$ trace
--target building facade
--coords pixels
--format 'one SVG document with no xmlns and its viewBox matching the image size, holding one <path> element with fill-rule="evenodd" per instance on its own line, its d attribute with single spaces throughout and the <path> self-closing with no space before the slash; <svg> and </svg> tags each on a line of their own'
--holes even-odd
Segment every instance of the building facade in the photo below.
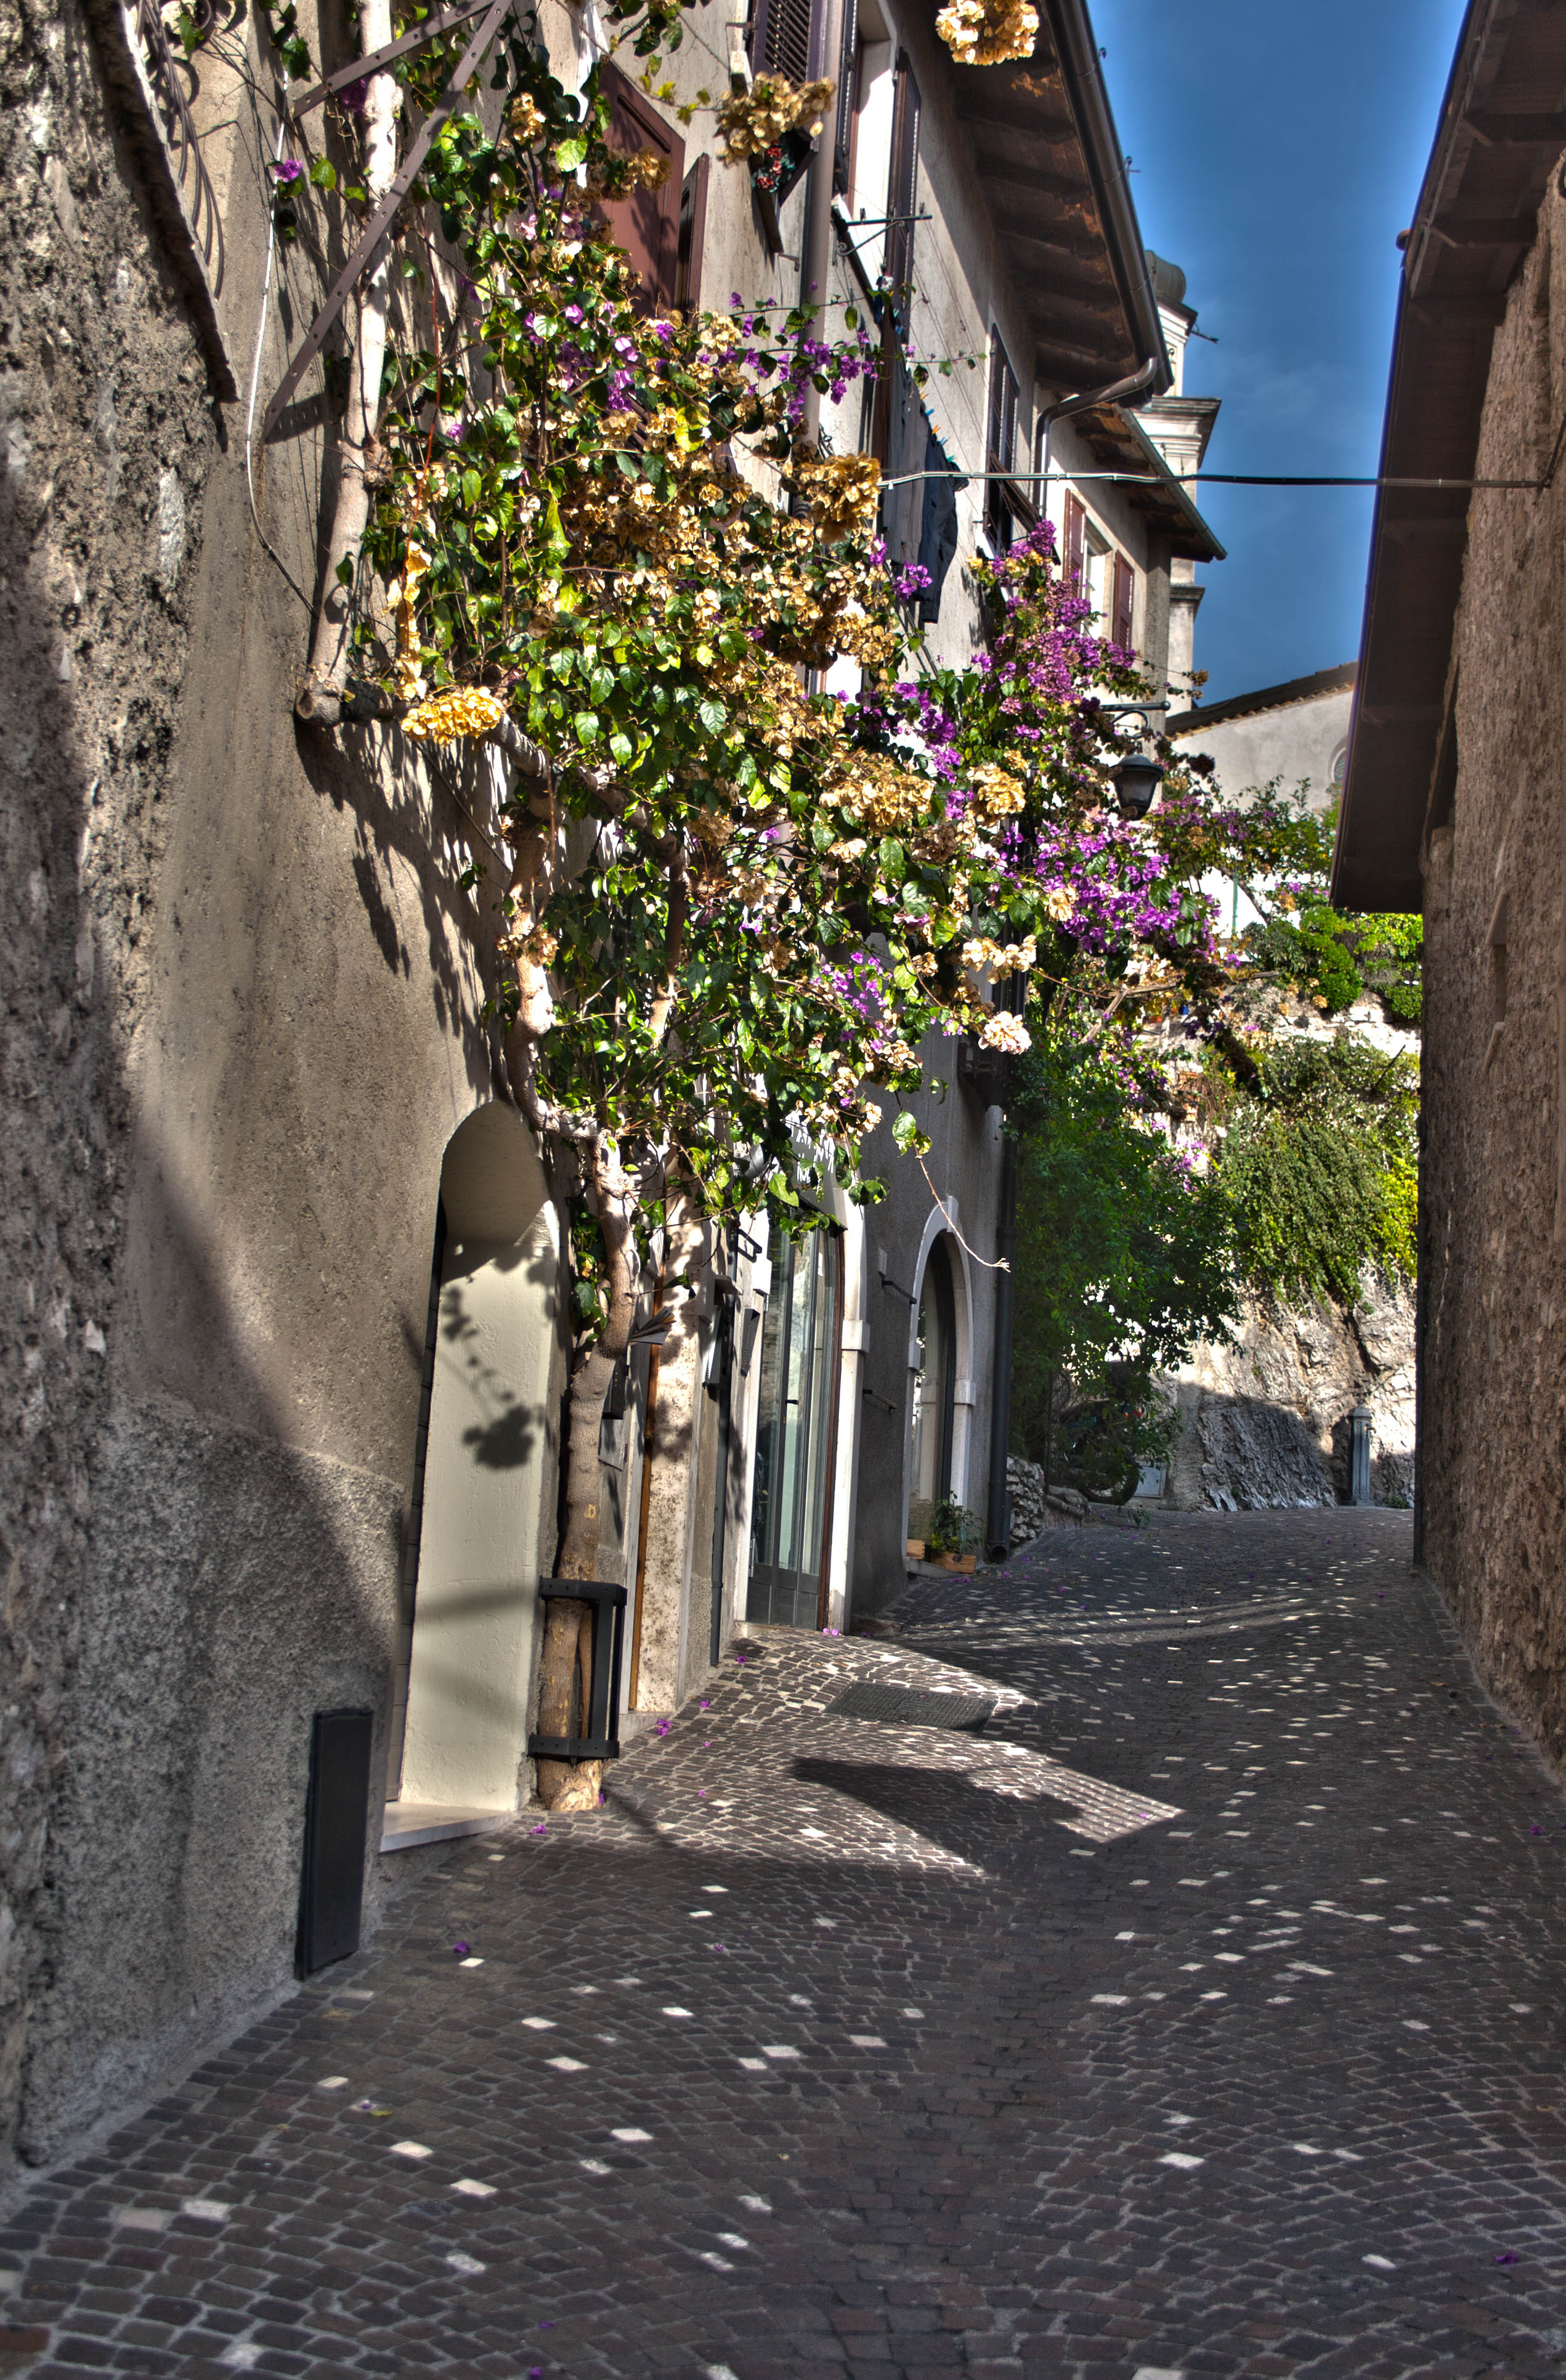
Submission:
<svg viewBox="0 0 1566 2380">
<path fill-rule="evenodd" d="M 1414 224 L 1402 237 L 1402 284 L 1333 893 L 1349 909 L 1422 911 L 1425 929 L 1424 1137 L 1420 1227 L 1416 1543 L 1490 1686 L 1558 1758 L 1566 1754 L 1566 1463 L 1561 1314 L 1566 1222 L 1566 727 L 1560 710 L 1563 527 L 1559 428 L 1566 405 L 1566 217 L 1556 103 L 1566 75 L 1566 7 L 1552 4 L 1524 13 L 1478 0 L 1467 11 Z"/>
<path fill-rule="evenodd" d="M 47 21 L 13 10 L 2 140 L 16 198 L 0 249 L 9 328 L 0 372 L 6 452 L 6 1336 L 3 1509 L 7 1802 L 0 1849 L 0 2137 L 33 2163 L 293 1986 L 316 1721 L 354 1713 L 369 1749 L 365 1922 L 429 1841 L 497 1821 L 528 1797 L 541 1601 L 555 1553 L 559 1435 L 569 1354 L 563 1193 L 518 1115 L 487 1002 L 498 979 L 493 895 L 467 876 L 498 830 L 491 754 L 431 758 L 384 720 L 310 728 L 296 717 L 338 461 L 338 404 L 318 365 L 265 436 L 265 408 L 343 257 L 342 220 L 327 206 L 279 237 L 280 65 L 261 10 L 219 10 L 191 60 L 113 0 L 72 0 Z M 826 435 L 882 455 L 892 552 L 929 559 L 923 613 L 933 650 L 965 657 L 979 632 L 969 562 L 1028 516 L 1018 470 L 1046 403 L 1133 379 L 1156 402 L 1171 382 L 1151 286 L 1081 0 L 1052 0 L 1030 68 L 957 71 L 935 35 L 933 6 L 760 12 L 742 39 L 716 3 L 693 10 L 668 99 L 620 87 L 615 106 L 671 158 L 668 208 L 632 252 L 664 303 L 770 295 L 805 256 L 881 308 L 884 370 L 870 407 L 825 408 Z M 867 1148 L 890 1194 L 868 1212 L 834 1194 L 829 1231 L 791 1244 L 755 1225 L 665 1248 L 662 1293 L 601 1426 L 600 1577 L 626 1584 L 620 1731 L 678 1707 L 744 1625 L 844 1626 L 901 1586 L 910 1500 L 956 1499 L 995 1528 L 992 1452 L 1003 1401 L 1005 1163 L 996 1087 L 946 1049 L 930 1056 L 926 1165 Z M 838 123 L 786 195 L 722 164 L 696 88 L 796 57 L 841 79 Z M 1157 573 L 1175 531 L 1125 518 L 1136 638 L 1159 656 Z M 580 79 L 600 42 L 591 16 L 546 7 L 541 29 L 562 79 Z M 297 25 L 322 71 L 348 63 L 339 17 L 301 1 Z M 911 364 L 973 353 L 942 391 L 932 416 Z"/>
</svg>

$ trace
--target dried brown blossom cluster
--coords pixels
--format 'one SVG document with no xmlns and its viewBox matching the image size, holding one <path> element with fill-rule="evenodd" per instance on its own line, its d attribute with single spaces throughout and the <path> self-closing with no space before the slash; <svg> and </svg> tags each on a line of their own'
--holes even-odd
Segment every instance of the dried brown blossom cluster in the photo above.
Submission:
<svg viewBox="0 0 1566 2380">
<path fill-rule="evenodd" d="M 812 139 L 819 135 L 836 87 L 828 79 L 795 85 L 778 74 L 757 75 L 749 89 L 727 97 L 718 108 L 717 127 L 725 163 L 736 164 L 763 156 L 780 144 L 786 131 L 804 128 Z"/>
<path fill-rule="evenodd" d="M 1025 0 L 948 0 L 936 18 L 937 30 L 959 64 L 990 66 L 1031 58 L 1038 36 L 1039 21 L 1038 11 Z"/>
<path fill-rule="evenodd" d="M 846 536 L 861 528 L 873 518 L 880 500 L 881 474 L 878 459 L 855 453 L 815 458 L 805 456 L 795 459 L 790 474 L 791 481 L 808 503 L 813 518 L 831 539 Z"/>
</svg>

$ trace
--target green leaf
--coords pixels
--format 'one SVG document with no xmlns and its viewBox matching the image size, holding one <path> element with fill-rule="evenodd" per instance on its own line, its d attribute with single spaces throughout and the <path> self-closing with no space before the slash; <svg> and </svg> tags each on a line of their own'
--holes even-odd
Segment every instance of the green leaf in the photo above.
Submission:
<svg viewBox="0 0 1566 2380">
<path fill-rule="evenodd" d="M 881 839 L 878 847 L 878 858 L 882 872 L 892 885 L 901 884 L 907 872 L 906 854 L 901 841 L 889 837 Z"/>
<path fill-rule="evenodd" d="M 563 172 L 573 172 L 585 162 L 588 152 L 588 139 L 579 135 L 574 135 L 558 144 L 555 152 L 555 162 Z"/>
<path fill-rule="evenodd" d="M 711 735 L 719 734 L 727 723 L 729 715 L 726 705 L 715 697 L 707 697 L 698 703 L 698 717 L 703 727 Z"/>
<path fill-rule="evenodd" d="M 355 574 L 355 565 L 352 558 L 346 557 L 336 565 L 335 577 L 337 583 L 344 586 L 351 586 Z"/>
<path fill-rule="evenodd" d="M 574 721 L 575 730 L 579 743 L 586 746 L 595 741 L 600 734 L 600 720 L 596 711 L 589 710 L 576 713 Z"/>
<path fill-rule="evenodd" d="M 310 167 L 309 178 L 312 185 L 328 192 L 336 190 L 338 178 L 335 168 L 328 160 L 322 158 L 316 161 Z"/>
<path fill-rule="evenodd" d="M 469 468 L 461 474 L 461 484 L 464 500 L 470 507 L 478 505 L 481 492 L 482 481 L 477 469 Z"/>
</svg>

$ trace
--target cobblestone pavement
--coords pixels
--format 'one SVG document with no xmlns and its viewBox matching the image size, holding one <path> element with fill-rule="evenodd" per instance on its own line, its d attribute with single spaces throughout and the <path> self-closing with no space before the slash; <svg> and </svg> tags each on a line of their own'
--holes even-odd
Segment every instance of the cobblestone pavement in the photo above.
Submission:
<svg viewBox="0 0 1566 2380">
<path fill-rule="evenodd" d="M 1001 2375 L 1558 2374 L 1566 2369 L 1566 2088 L 1560 2047 L 1562 1801 L 1531 1751 L 1478 1693 L 1432 1594 L 1409 1572 L 1406 1515 L 1303 1512 L 1167 1518 L 1142 1531 L 1060 1533 L 997 1573 L 912 1589 L 891 1636 L 848 1642 L 768 1633 L 708 1700 L 619 1764 L 605 1813 L 482 1837 L 400 1899 L 373 1949 L 314 1984 L 83 2163 L 35 2188 L 0 2236 L 9 2297 L 0 2370 L 176 2374 L 680 2374 L 686 2380 L 970 2372 Z M 832 1714 L 845 1684 L 867 1681 L 1002 1693 L 982 1736 Z"/>
</svg>

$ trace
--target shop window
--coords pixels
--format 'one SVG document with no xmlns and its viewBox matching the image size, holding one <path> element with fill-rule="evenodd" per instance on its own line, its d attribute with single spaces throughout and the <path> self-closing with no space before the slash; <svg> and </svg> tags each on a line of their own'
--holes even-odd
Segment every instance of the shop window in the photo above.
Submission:
<svg viewBox="0 0 1566 2380">
<path fill-rule="evenodd" d="M 762 1339 L 759 1407 L 753 1489 L 751 1560 L 747 1611 L 749 1620 L 811 1629 L 824 1624 L 840 1348 L 842 1232 L 821 1228 L 789 1237 L 773 1231 L 771 1246 L 772 1280 Z"/>
<path fill-rule="evenodd" d="M 914 1382 L 911 1428 L 907 1536 L 926 1538 L 934 1509 L 952 1493 L 956 1377 L 956 1314 L 952 1266 L 942 1238 L 931 1245 L 920 1293 L 917 1330 L 920 1365 Z"/>
</svg>

